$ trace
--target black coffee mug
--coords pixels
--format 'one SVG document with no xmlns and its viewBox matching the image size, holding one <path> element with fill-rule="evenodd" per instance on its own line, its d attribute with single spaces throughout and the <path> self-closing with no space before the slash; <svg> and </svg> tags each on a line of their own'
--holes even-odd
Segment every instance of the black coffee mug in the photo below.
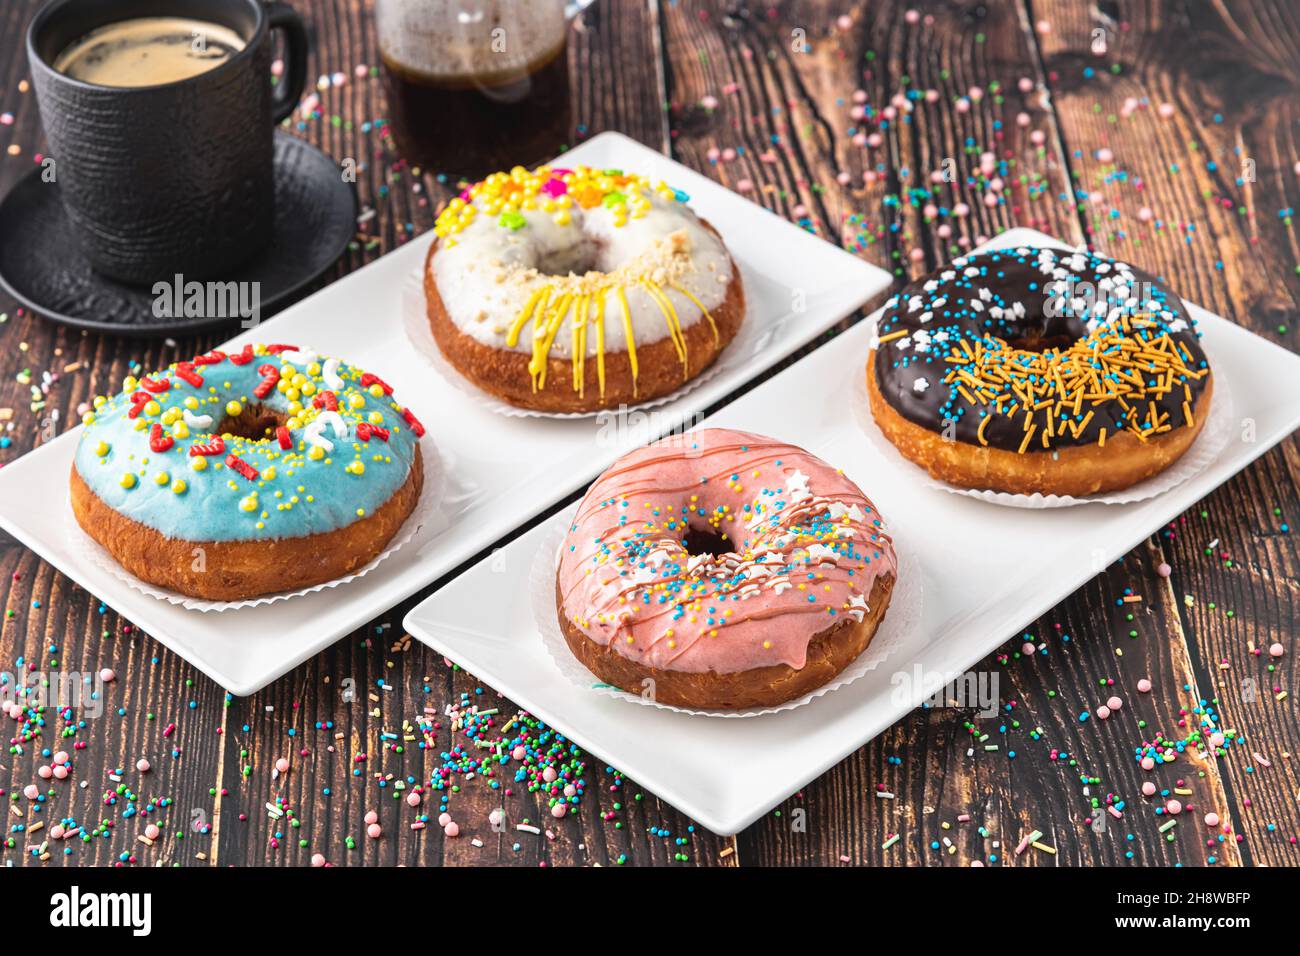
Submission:
<svg viewBox="0 0 1300 956">
<path fill-rule="evenodd" d="M 284 3 L 263 4 L 255 0 L 53 0 L 38 12 L 27 29 L 27 51 L 56 181 L 84 254 L 98 272 L 125 283 L 150 284 L 176 276 L 203 278 L 228 271 L 266 244 L 274 218 L 273 126 L 294 111 L 306 79 L 307 35 L 300 17 Z M 76 80 L 52 68 L 60 52 L 95 29 L 123 20 L 155 16 L 190 18 L 220 24 L 238 33 L 246 45 L 223 63 L 198 75 L 152 87 L 109 87 Z M 285 77 L 273 92 L 271 79 L 274 29 L 285 36 Z"/>
</svg>

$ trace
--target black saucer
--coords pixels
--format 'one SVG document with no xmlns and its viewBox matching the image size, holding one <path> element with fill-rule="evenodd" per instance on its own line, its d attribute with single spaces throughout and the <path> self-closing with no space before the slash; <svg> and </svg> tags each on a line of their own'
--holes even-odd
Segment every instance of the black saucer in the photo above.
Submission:
<svg viewBox="0 0 1300 956">
<path fill-rule="evenodd" d="M 203 316 L 155 317 L 153 288 L 124 285 L 95 273 L 81 252 L 55 185 L 42 182 L 38 166 L 0 200 L 0 284 L 25 306 L 52 321 L 83 329 L 133 336 L 194 333 L 238 326 L 241 318 Z M 307 142 L 278 130 L 275 137 L 275 219 L 272 236 L 262 251 L 230 275 L 209 278 L 213 281 L 260 282 L 260 309 L 262 316 L 322 273 L 337 260 L 356 233 L 357 197 L 333 160 Z"/>
</svg>

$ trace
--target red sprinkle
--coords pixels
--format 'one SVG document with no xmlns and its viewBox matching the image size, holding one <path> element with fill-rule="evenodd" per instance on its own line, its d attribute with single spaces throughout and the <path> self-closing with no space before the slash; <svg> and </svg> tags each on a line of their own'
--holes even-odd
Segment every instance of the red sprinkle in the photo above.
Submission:
<svg viewBox="0 0 1300 956">
<path fill-rule="evenodd" d="M 298 351 L 298 346 L 287 344 L 272 344 L 267 346 L 267 352 L 270 354 L 277 354 L 286 351 Z"/>
<path fill-rule="evenodd" d="M 209 352 L 195 357 L 193 365 L 211 365 L 219 363 L 227 358 L 226 353 L 218 350 L 213 350 Z"/>
<path fill-rule="evenodd" d="M 164 378 L 158 381 L 155 381 L 147 377 L 142 377 L 140 380 L 141 387 L 151 393 L 159 394 L 169 390 L 171 386 L 170 381 Z"/>
<path fill-rule="evenodd" d="M 333 411 L 337 411 L 338 407 L 338 402 L 337 397 L 334 392 L 327 390 L 321 392 L 313 398 L 313 406 L 318 409 L 323 407 L 327 410 Z"/>
<path fill-rule="evenodd" d="M 280 373 L 275 366 L 267 364 L 258 367 L 257 372 L 264 377 L 253 389 L 253 394 L 259 399 L 265 398 L 274 390 L 280 379 Z"/>
<path fill-rule="evenodd" d="M 204 379 L 194 371 L 194 364 L 190 363 L 179 363 L 176 369 L 175 374 L 188 384 L 195 388 L 201 388 L 204 383 Z"/>
<path fill-rule="evenodd" d="M 152 452 L 159 453 L 164 453 L 174 446 L 174 440 L 172 437 L 163 435 L 163 427 L 159 423 L 155 423 L 151 426 L 149 438 L 149 445 Z"/>
<path fill-rule="evenodd" d="M 390 433 L 388 430 L 381 427 L 364 422 L 359 422 L 356 426 L 356 433 L 358 438 L 364 441 L 368 442 L 372 435 L 380 438 L 385 441 L 389 441 Z"/>
<path fill-rule="evenodd" d="M 231 362 L 240 366 L 248 364 L 254 359 L 253 346 L 250 344 L 245 346 L 241 352 L 237 354 L 233 354 L 229 356 Z"/>
<path fill-rule="evenodd" d="M 409 409 L 403 409 L 402 415 L 411 427 L 417 437 L 423 437 L 425 433 L 425 428 Z"/>
<path fill-rule="evenodd" d="M 284 450 L 292 449 L 293 443 L 290 431 L 287 426 L 277 426 L 276 433 L 279 445 Z"/>
<path fill-rule="evenodd" d="M 230 468 L 238 473 L 246 479 L 252 481 L 256 480 L 259 476 L 259 471 L 247 462 L 233 454 L 229 454 L 225 460 L 225 464 Z"/>
<path fill-rule="evenodd" d="M 393 388 L 377 376 L 371 373 L 363 373 L 360 381 L 362 388 L 368 388 L 374 384 L 380 385 L 385 394 L 392 394 Z"/>
<path fill-rule="evenodd" d="M 146 404 L 153 399 L 149 392 L 137 391 L 131 397 L 133 406 L 128 413 L 129 418 L 134 419 L 138 417 L 142 412 Z"/>
<path fill-rule="evenodd" d="M 225 444 L 224 439 L 220 436 L 216 436 L 211 442 L 194 444 L 189 448 L 189 454 L 191 457 L 220 455 L 225 452 Z"/>
</svg>

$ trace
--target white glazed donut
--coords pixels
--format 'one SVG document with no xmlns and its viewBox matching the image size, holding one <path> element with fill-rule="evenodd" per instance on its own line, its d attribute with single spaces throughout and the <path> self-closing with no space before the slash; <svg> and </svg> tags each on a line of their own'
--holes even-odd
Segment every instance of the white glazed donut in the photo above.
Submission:
<svg viewBox="0 0 1300 956">
<path fill-rule="evenodd" d="M 688 197 L 664 184 L 653 185 L 644 177 L 612 171 L 544 167 L 494 174 L 453 200 L 439 216 L 425 279 L 431 323 L 439 346 L 457 368 L 486 389 L 530 408 L 556 404 L 601 407 L 670 390 L 708 365 L 730 338 L 744 313 L 738 271 L 720 237 L 686 205 Z M 492 352 L 514 357 L 514 362 L 494 363 Z M 617 380 L 625 363 L 627 381 Z"/>
</svg>

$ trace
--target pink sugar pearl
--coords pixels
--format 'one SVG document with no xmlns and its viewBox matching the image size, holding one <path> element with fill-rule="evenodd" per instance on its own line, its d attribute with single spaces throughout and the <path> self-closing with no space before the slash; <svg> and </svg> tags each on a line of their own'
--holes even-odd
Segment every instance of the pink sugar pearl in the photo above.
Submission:
<svg viewBox="0 0 1300 956">
<path fill-rule="evenodd" d="M 1183 807 L 1180 801 L 1171 799 L 1166 804 L 1165 808 L 1168 813 L 1174 815 L 1181 814 Z"/>
<path fill-rule="evenodd" d="M 66 751 L 58 751 L 53 758 L 53 763 L 56 765 L 66 764 L 70 758 Z"/>
<path fill-rule="evenodd" d="M 370 823 L 367 828 L 367 835 L 372 839 L 378 839 L 382 833 L 382 829 L 378 823 Z"/>
<path fill-rule="evenodd" d="M 438 822 L 440 826 L 445 827 L 453 821 L 449 813 L 443 812 L 438 816 Z"/>
<path fill-rule="evenodd" d="M 1122 699 L 1117 696 L 1112 696 L 1107 700 L 1107 705 L 1112 712 L 1120 710 L 1123 705 Z"/>
<path fill-rule="evenodd" d="M 458 824 L 454 822 L 448 822 L 444 828 L 444 833 L 447 837 L 452 838 L 458 837 L 460 833 L 460 829 Z"/>
<path fill-rule="evenodd" d="M 512 752 L 512 758 L 515 760 L 523 760 L 526 755 L 526 750 L 521 744 L 520 746 L 516 746 Z"/>
<path fill-rule="evenodd" d="M 53 775 L 55 779 L 61 780 L 66 779 L 70 772 L 66 765 L 58 765 L 53 768 Z"/>
<path fill-rule="evenodd" d="M 52 778 L 53 774 L 53 769 L 49 766 L 42 766 L 37 769 L 37 774 L 43 779 L 47 780 Z"/>
<path fill-rule="evenodd" d="M 1222 747 L 1226 740 L 1225 736 L 1222 733 L 1216 732 L 1210 735 L 1210 742 L 1213 747 L 1217 748 Z"/>
<path fill-rule="evenodd" d="M 488 814 L 489 823 L 494 827 L 500 826 L 504 821 L 505 817 L 503 811 L 499 809 L 494 809 Z"/>
<path fill-rule="evenodd" d="M 1152 683 L 1149 679 L 1143 678 L 1138 681 L 1137 686 L 1137 690 L 1141 693 L 1149 693 L 1152 689 Z"/>
<path fill-rule="evenodd" d="M 407 794 L 406 801 L 410 807 L 414 807 L 419 806 L 422 800 L 421 794 L 413 791 Z"/>
<path fill-rule="evenodd" d="M 1269 655 L 1275 658 L 1279 658 L 1283 656 L 1286 651 L 1281 643 L 1273 643 L 1269 648 Z"/>
<path fill-rule="evenodd" d="M 1141 765 L 1144 770 L 1152 770 L 1155 766 L 1155 759 L 1149 756 L 1147 756 L 1142 758 Z"/>
<path fill-rule="evenodd" d="M 547 782 L 553 782 L 557 779 L 558 775 L 557 771 L 552 767 L 547 766 L 543 772 L 543 779 Z"/>
<path fill-rule="evenodd" d="M 1207 827 L 1217 827 L 1220 823 L 1220 818 L 1218 814 L 1213 812 L 1207 812 L 1204 817 L 1204 822 Z"/>
<path fill-rule="evenodd" d="M 1143 795 L 1149 797 L 1155 795 L 1157 788 L 1153 782 L 1148 781 L 1143 783 L 1141 788 Z"/>
<path fill-rule="evenodd" d="M 148 824 L 145 829 L 144 835 L 151 840 L 157 840 L 161 832 L 159 827 L 154 824 Z"/>
<path fill-rule="evenodd" d="M 551 809 L 552 816 L 558 819 L 564 817 L 567 811 L 567 805 L 563 803 L 556 803 Z"/>
<path fill-rule="evenodd" d="M 143 773 L 147 772 L 152 768 L 149 762 L 146 758 L 142 758 L 137 761 L 136 767 L 137 771 Z"/>
<path fill-rule="evenodd" d="M 26 798 L 30 800 L 36 800 L 40 794 L 39 788 L 33 784 L 29 784 L 24 788 L 23 793 Z"/>
<path fill-rule="evenodd" d="M 1103 720 L 1108 719 L 1111 715 L 1111 710 L 1105 705 L 1101 705 L 1096 708 L 1095 714 L 1098 718 Z"/>
<path fill-rule="evenodd" d="M 326 860 L 324 856 L 319 853 L 312 854 L 311 863 L 312 867 L 321 868 L 326 865 Z"/>
<path fill-rule="evenodd" d="M 364 822 L 369 825 L 377 823 L 378 819 L 378 815 L 376 811 L 371 810 L 366 813 L 364 817 Z"/>
<path fill-rule="evenodd" d="M 110 668 L 103 668 L 100 672 L 100 677 L 102 682 L 107 683 L 112 682 L 115 678 L 115 672 Z"/>
<path fill-rule="evenodd" d="M 290 766 L 288 758 L 281 757 L 277 759 L 274 766 L 277 772 L 281 774 L 286 774 Z"/>
</svg>

